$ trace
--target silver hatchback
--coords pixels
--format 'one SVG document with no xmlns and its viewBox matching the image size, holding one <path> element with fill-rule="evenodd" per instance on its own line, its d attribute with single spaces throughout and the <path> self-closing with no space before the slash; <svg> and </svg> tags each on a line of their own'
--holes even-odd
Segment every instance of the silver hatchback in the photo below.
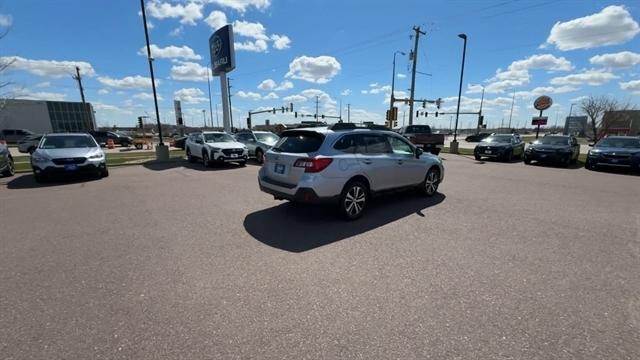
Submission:
<svg viewBox="0 0 640 360">
<path fill-rule="evenodd" d="M 261 190 L 272 195 L 277 199 L 285 199 L 297 202 L 312 203 L 328 203 L 338 205 L 340 212 L 348 219 L 355 219 L 360 217 L 366 209 L 372 196 L 381 192 L 405 188 L 418 188 L 425 196 L 434 196 L 444 176 L 444 170 L 441 159 L 437 156 L 423 152 L 401 136 L 393 132 L 356 127 L 352 124 L 338 124 L 332 127 L 289 130 L 283 133 L 280 140 L 265 154 L 264 164 L 259 172 L 258 181 Z"/>
</svg>

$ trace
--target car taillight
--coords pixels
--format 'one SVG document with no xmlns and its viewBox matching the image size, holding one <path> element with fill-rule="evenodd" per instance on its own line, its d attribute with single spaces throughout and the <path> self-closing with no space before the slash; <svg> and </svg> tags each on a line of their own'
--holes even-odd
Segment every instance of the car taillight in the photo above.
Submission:
<svg viewBox="0 0 640 360">
<path fill-rule="evenodd" d="M 305 169 L 305 173 L 315 173 L 319 172 L 323 170 L 330 165 L 333 159 L 331 158 L 300 158 L 294 163 L 294 167 L 300 167 Z"/>
</svg>

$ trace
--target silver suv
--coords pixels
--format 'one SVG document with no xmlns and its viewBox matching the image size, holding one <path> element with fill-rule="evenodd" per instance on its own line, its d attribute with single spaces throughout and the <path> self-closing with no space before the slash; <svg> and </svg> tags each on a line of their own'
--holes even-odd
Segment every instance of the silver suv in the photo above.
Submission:
<svg viewBox="0 0 640 360">
<path fill-rule="evenodd" d="M 231 162 L 239 163 L 241 166 L 245 166 L 248 156 L 248 151 L 245 145 L 236 141 L 231 135 L 223 132 L 204 132 L 190 134 L 185 143 L 186 155 L 190 163 L 196 162 L 198 158 L 202 161 L 203 165 L 207 167 L 212 164 L 221 164 Z"/>
<path fill-rule="evenodd" d="M 444 176 L 444 170 L 441 159 L 437 156 L 425 153 L 400 135 L 390 131 L 359 128 L 352 124 L 337 124 L 328 128 L 310 128 L 285 131 L 278 142 L 265 154 L 264 164 L 259 172 L 258 181 L 261 190 L 274 196 L 275 199 L 286 199 L 296 202 L 337 204 L 341 213 L 348 219 L 355 219 L 361 216 L 368 206 L 371 196 L 381 192 L 403 188 L 418 188 L 424 195 L 431 196 L 435 194 Z"/>
</svg>

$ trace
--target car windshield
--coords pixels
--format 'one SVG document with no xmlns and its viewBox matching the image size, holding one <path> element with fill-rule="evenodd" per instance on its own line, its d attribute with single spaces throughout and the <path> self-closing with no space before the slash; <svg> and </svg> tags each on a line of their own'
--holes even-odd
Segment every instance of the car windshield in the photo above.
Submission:
<svg viewBox="0 0 640 360">
<path fill-rule="evenodd" d="M 484 139 L 484 142 L 493 143 L 510 143 L 512 138 L 510 135 L 494 135 L 488 137 Z"/>
<path fill-rule="evenodd" d="M 640 139 L 634 138 L 606 138 L 599 141 L 594 147 L 605 147 L 626 148 L 640 148 Z"/>
<path fill-rule="evenodd" d="M 205 142 L 209 143 L 228 142 L 235 142 L 234 138 L 227 134 L 221 133 L 217 133 L 213 134 L 204 134 L 204 136 Z"/>
<path fill-rule="evenodd" d="M 302 131 L 295 131 L 284 135 L 273 147 L 273 151 L 295 153 L 308 153 L 317 151 L 320 147 L 324 139 L 322 135 L 314 132 Z"/>
<path fill-rule="evenodd" d="M 263 133 L 255 133 L 255 135 L 258 141 L 265 143 L 274 143 L 278 141 L 280 139 L 275 134 Z"/>
<path fill-rule="evenodd" d="M 427 134 L 431 133 L 431 129 L 429 126 L 425 125 L 411 125 L 413 126 L 408 126 L 405 131 L 407 133 L 415 133 L 413 134 L 420 133 L 427 133 Z"/>
<path fill-rule="evenodd" d="M 534 144 L 555 145 L 568 145 L 569 141 L 567 137 L 551 136 L 546 136 L 544 137 L 539 139 L 534 142 Z"/>
<path fill-rule="evenodd" d="M 68 136 L 56 136 L 46 137 L 40 147 L 42 149 L 56 149 L 79 148 L 90 148 L 98 146 L 96 142 L 89 136 L 77 135 L 70 135 Z"/>
</svg>

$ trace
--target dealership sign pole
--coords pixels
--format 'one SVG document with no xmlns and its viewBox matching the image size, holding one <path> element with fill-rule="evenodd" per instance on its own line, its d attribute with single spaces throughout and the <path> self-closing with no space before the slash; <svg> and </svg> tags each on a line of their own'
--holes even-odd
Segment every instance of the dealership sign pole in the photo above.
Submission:
<svg viewBox="0 0 640 360">
<path fill-rule="evenodd" d="M 534 102 L 534 108 L 540 111 L 539 116 L 532 118 L 532 125 L 537 125 L 536 132 L 536 140 L 539 136 L 540 125 L 547 125 L 547 117 L 542 116 L 544 110 L 550 108 L 553 103 L 552 99 L 548 96 L 544 95 L 537 98 Z"/>
<path fill-rule="evenodd" d="M 209 39 L 209 45 L 211 61 L 212 74 L 220 77 L 221 93 L 221 101 L 223 109 L 223 127 L 225 132 L 231 133 L 230 118 L 230 108 L 228 92 L 229 90 L 227 80 L 226 73 L 232 71 L 235 67 L 235 55 L 233 31 L 232 25 L 226 25 L 215 32 Z"/>
</svg>

